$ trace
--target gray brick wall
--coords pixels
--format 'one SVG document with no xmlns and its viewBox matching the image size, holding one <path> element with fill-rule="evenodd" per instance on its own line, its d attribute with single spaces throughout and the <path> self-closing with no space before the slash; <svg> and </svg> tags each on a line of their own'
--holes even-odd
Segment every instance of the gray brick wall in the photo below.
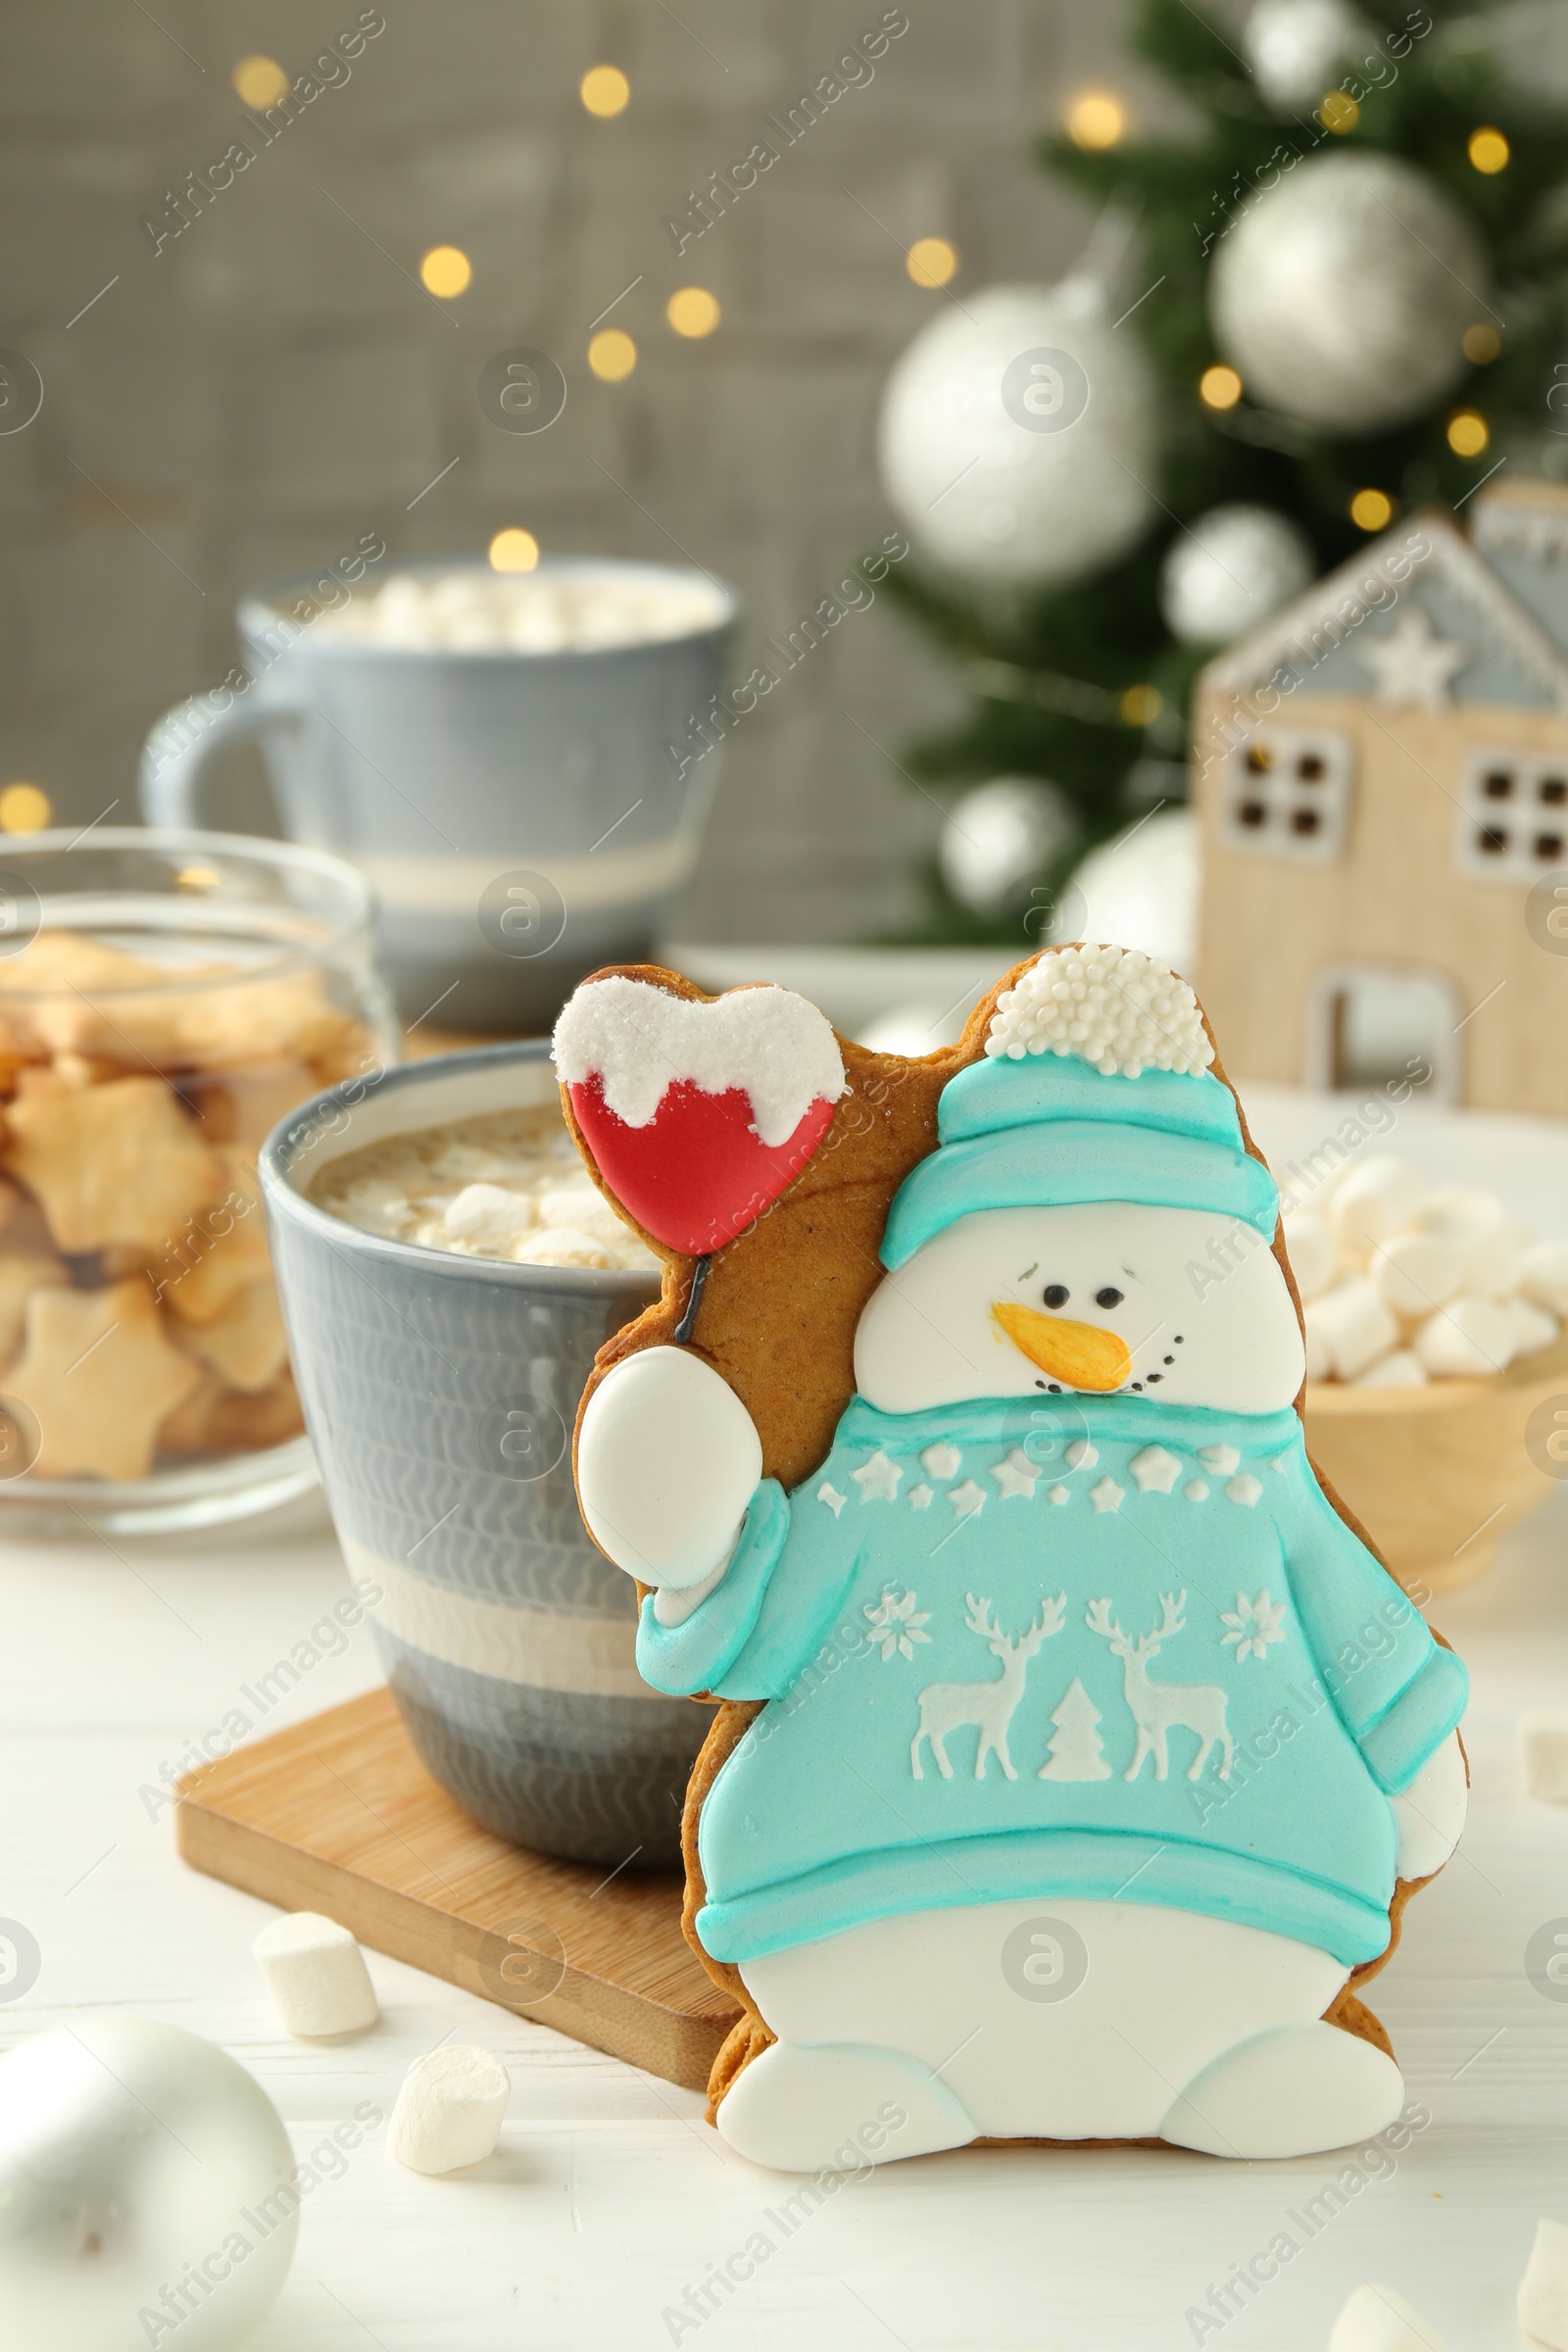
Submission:
<svg viewBox="0 0 1568 2352">
<path fill-rule="evenodd" d="M 245 119 L 229 78 L 237 57 L 260 50 L 299 73 L 360 3 L 60 0 L 0 22 L 0 340 L 32 358 L 48 387 L 36 423 L 0 441 L 0 777 L 39 781 L 65 820 L 131 814 L 140 736 L 162 709 L 228 668 L 235 596 L 252 581 L 325 560 L 375 528 L 397 556 L 478 551 L 503 523 L 524 522 L 547 548 L 668 557 L 671 537 L 743 592 L 747 646 L 788 627 L 892 521 L 870 462 L 879 384 L 896 354 L 943 297 L 911 286 L 899 249 L 926 232 L 952 235 L 964 257 L 957 288 L 1059 273 L 1085 222 L 1028 165 L 1029 137 L 1087 79 L 1153 100 L 1116 54 L 1121 9 L 1056 0 L 906 0 L 909 32 L 718 224 L 678 258 L 661 222 L 881 14 L 881 0 L 380 0 L 387 25 L 352 68 L 157 256 L 140 224 L 187 172 L 219 158 Z M 938 820 L 878 753 L 951 707 L 950 679 L 882 606 L 848 619 L 739 731 L 681 930 L 719 939 L 854 938 L 900 915 L 909 858 Z M 502 435 L 479 416 L 473 383 L 486 356 L 520 341 L 552 350 L 572 386 L 565 416 L 538 440 Z M 639 343 L 637 371 L 619 386 L 597 383 L 583 362 L 589 321 L 637 276 L 613 317 Z M 457 242 L 475 264 L 468 293 L 437 307 L 413 278 L 424 249 Z M 718 295 L 724 319 L 710 340 L 684 343 L 663 322 L 667 294 L 692 281 Z M 602 59 L 621 65 L 633 88 L 625 115 L 596 122 L 575 95 L 582 71 Z M 230 822 L 266 824 L 254 756 L 236 753 L 218 801 Z M 411 511 L 408 502 L 454 457 L 462 462 Z"/>
</svg>

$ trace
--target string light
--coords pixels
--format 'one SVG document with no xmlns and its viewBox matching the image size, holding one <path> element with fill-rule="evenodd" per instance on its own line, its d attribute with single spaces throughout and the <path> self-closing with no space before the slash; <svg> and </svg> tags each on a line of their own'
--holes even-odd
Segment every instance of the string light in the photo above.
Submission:
<svg viewBox="0 0 1568 2352">
<path fill-rule="evenodd" d="M 1473 168 L 1485 175 L 1494 175 L 1501 172 L 1509 162 L 1511 151 L 1506 137 L 1493 126 L 1481 126 L 1472 133 L 1468 143 L 1468 155 Z"/>
<path fill-rule="evenodd" d="M 628 78 L 620 69 L 610 65 L 598 65 L 585 73 L 579 85 L 579 95 L 584 108 L 596 118 L 610 119 L 622 113 L 629 102 L 630 86 Z"/>
<path fill-rule="evenodd" d="M 1200 380 L 1199 392 L 1205 405 L 1216 411 L 1228 411 L 1239 402 L 1243 391 L 1243 381 L 1239 373 L 1229 366 L 1217 364 L 1206 368 Z"/>
<path fill-rule="evenodd" d="M 1360 109 L 1355 100 L 1343 90 L 1331 90 L 1324 95 L 1317 110 L 1319 119 L 1330 132 L 1337 135 L 1346 135 L 1355 127 L 1360 118 Z"/>
<path fill-rule="evenodd" d="M 1120 143 L 1126 127 L 1126 112 L 1120 101 L 1112 93 L 1093 90 L 1082 93 L 1071 105 L 1066 122 L 1067 134 L 1076 146 L 1089 151 L 1104 151 Z"/>
<path fill-rule="evenodd" d="M 609 328 L 596 333 L 590 341 L 587 354 L 589 367 L 596 376 L 607 382 L 618 382 L 629 376 L 636 365 L 637 349 L 632 337 L 620 329 Z"/>
<path fill-rule="evenodd" d="M 1488 365 L 1496 358 L 1500 350 L 1500 337 L 1495 328 L 1486 322 L 1478 322 L 1467 328 L 1461 339 L 1461 347 L 1466 359 L 1477 365 Z"/>
<path fill-rule="evenodd" d="M 1351 519 L 1362 530 L 1370 533 L 1384 528 L 1391 519 L 1394 512 L 1393 500 L 1380 489 L 1368 487 L 1360 490 L 1350 499 L 1348 511 Z"/>
<path fill-rule="evenodd" d="M 677 334 L 689 339 L 699 339 L 710 334 L 719 322 L 721 306 L 709 290 L 699 287 L 680 288 L 671 295 L 666 306 L 667 322 Z"/>
<path fill-rule="evenodd" d="M 34 783 L 19 780 L 7 784 L 0 792 L 0 830 L 15 834 L 24 834 L 40 830 L 48 825 L 52 812 L 50 797 Z"/>
<path fill-rule="evenodd" d="M 530 572 L 537 566 L 540 555 L 539 545 L 533 534 L 523 528 L 513 526 L 502 529 L 492 538 L 488 550 L 488 561 L 496 572 Z"/>
<path fill-rule="evenodd" d="M 1454 454 L 1463 458 L 1475 458 L 1487 449 L 1490 439 L 1489 429 L 1483 417 L 1474 410 L 1460 410 L 1449 418 L 1446 429 L 1447 444 Z"/>
<path fill-rule="evenodd" d="M 466 252 L 452 245 L 439 245 L 426 252 L 420 264 L 420 278 L 426 290 L 437 298 L 448 299 L 460 296 L 468 286 L 472 277 L 472 266 Z"/>
<path fill-rule="evenodd" d="M 288 75 L 276 60 L 262 54 L 250 54 L 241 58 L 233 68 L 230 82 L 246 107 L 264 111 L 276 104 L 290 88 Z"/>
<path fill-rule="evenodd" d="M 927 236 L 916 240 L 906 257 L 906 271 L 913 284 L 928 289 L 938 289 L 948 284 L 956 273 L 958 266 L 958 255 L 956 246 L 948 240 L 937 236 Z"/>
<path fill-rule="evenodd" d="M 1164 698 L 1156 688 L 1147 683 L 1140 683 L 1129 687 L 1121 695 L 1118 706 L 1121 717 L 1129 726 L 1148 727 L 1159 716 L 1164 707 Z"/>
</svg>

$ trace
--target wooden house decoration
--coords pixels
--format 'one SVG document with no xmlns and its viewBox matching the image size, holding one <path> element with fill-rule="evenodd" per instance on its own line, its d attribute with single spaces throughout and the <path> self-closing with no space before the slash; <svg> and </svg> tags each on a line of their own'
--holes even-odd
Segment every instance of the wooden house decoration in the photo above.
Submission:
<svg viewBox="0 0 1568 2352">
<path fill-rule="evenodd" d="M 1318 1086 L 1365 1087 L 1429 1063 L 1434 1097 L 1488 1108 L 1568 1114 L 1568 485 L 1523 480 L 1492 485 L 1479 496 L 1470 537 L 1445 514 L 1419 514 L 1400 523 L 1210 662 L 1200 679 L 1194 712 L 1194 790 L 1201 842 L 1202 893 L 1198 986 L 1238 1077 Z"/>
</svg>

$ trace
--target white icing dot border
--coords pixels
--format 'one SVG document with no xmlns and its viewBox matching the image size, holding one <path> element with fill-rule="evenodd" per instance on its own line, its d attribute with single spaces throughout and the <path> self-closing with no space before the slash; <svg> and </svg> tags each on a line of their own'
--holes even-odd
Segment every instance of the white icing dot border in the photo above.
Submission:
<svg viewBox="0 0 1568 2352">
<path fill-rule="evenodd" d="M 1019 1059 L 1032 1054 L 1076 1055 L 1092 1063 L 1103 1075 L 1136 1078 L 1147 1068 L 1201 1074 L 1215 1058 L 1193 989 L 1177 973 L 1141 951 L 1099 946 L 1045 952 L 999 1000 L 984 1049 L 989 1057 Z"/>
</svg>

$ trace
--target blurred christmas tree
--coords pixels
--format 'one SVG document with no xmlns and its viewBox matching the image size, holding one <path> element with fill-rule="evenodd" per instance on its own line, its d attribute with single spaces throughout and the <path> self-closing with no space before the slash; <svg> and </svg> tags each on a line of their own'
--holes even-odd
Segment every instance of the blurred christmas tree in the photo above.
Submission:
<svg viewBox="0 0 1568 2352">
<path fill-rule="evenodd" d="M 1088 853 L 1183 793 L 1188 693 L 1200 664 L 1401 514 L 1432 503 L 1456 509 L 1498 463 L 1568 471 L 1568 364 L 1556 368 L 1568 306 L 1567 110 L 1511 79 L 1477 22 L 1476 1 L 1258 0 L 1234 38 L 1182 0 L 1143 0 L 1134 42 L 1202 120 L 1190 138 L 1124 142 L 1122 104 L 1108 93 L 1085 93 L 1041 161 L 1099 210 L 1101 225 L 1078 271 L 1057 287 L 963 293 L 922 331 L 892 372 L 882 423 L 883 476 L 925 563 L 890 574 L 887 586 L 958 664 L 972 707 L 959 724 L 907 750 L 914 779 L 982 786 L 958 798 L 923 880 L 922 942 L 1049 938 L 1062 885 Z M 1190 850 L 1177 822 L 1156 817 L 1139 854 L 1149 882 Z"/>
</svg>

